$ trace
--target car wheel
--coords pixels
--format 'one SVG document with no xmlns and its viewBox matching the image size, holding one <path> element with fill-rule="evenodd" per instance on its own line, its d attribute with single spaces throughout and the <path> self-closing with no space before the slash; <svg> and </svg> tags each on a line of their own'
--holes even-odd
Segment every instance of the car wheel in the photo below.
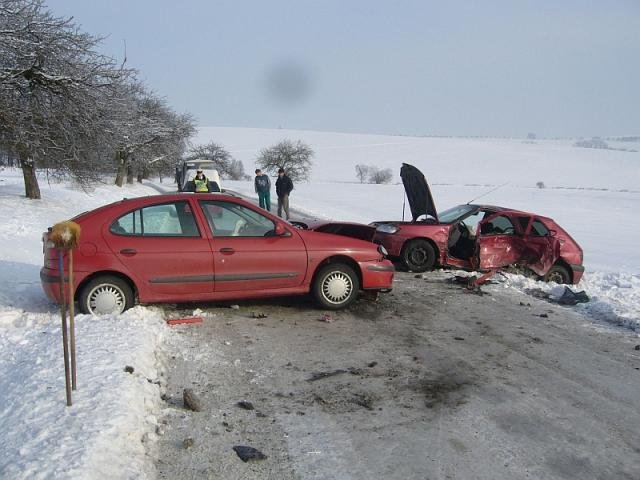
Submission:
<svg viewBox="0 0 640 480">
<path fill-rule="evenodd" d="M 571 284 L 571 277 L 569 272 L 564 266 L 560 265 L 553 265 L 544 277 L 544 280 L 551 283 L 566 284 Z"/>
<path fill-rule="evenodd" d="M 113 314 L 119 314 L 133 306 L 134 300 L 133 291 L 126 281 L 114 276 L 106 275 L 92 279 L 82 288 L 79 298 L 79 308 L 82 313 L 98 315 Z"/>
<path fill-rule="evenodd" d="M 401 253 L 401 258 L 404 265 L 411 271 L 418 272 L 422 272 L 433 269 L 435 265 L 435 261 L 436 257 L 434 248 L 427 240 L 421 239 L 416 239 L 408 242 L 403 249 Z"/>
<path fill-rule="evenodd" d="M 356 299 L 360 288 L 358 276 L 351 267 L 343 264 L 331 264 L 322 268 L 316 276 L 313 288 L 314 294 L 319 303 L 324 307 L 330 309 L 338 309 L 346 307 Z"/>
</svg>

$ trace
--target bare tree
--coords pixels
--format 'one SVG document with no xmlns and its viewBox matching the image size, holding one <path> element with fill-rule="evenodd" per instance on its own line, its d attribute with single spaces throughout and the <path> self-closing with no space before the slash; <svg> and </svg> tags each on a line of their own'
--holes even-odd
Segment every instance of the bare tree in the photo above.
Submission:
<svg viewBox="0 0 640 480">
<path fill-rule="evenodd" d="M 388 168 L 380 170 L 376 167 L 370 167 L 369 177 L 370 183 L 379 184 L 384 184 L 388 183 L 392 180 L 393 176 L 392 170 Z"/>
<path fill-rule="evenodd" d="M 204 159 L 213 161 L 220 175 L 233 180 L 239 180 L 244 179 L 245 175 L 244 166 L 242 162 L 233 158 L 229 152 L 222 146 L 214 142 L 202 145 L 198 145 L 191 148 L 186 158 L 187 160 Z"/>
<path fill-rule="evenodd" d="M 0 139 L 12 151 L 16 152 L 24 176 L 26 197 L 41 198 L 35 168 L 54 168 L 76 174 L 82 182 L 82 172 L 96 171 L 94 162 L 99 161 L 93 147 L 103 144 L 105 126 L 101 120 L 101 113 L 105 111 L 104 93 L 134 72 L 117 66 L 113 59 L 96 53 L 94 49 L 101 39 L 81 32 L 70 19 L 57 18 L 45 9 L 42 0 L 3 0 L 0 4 Z"/>
<path fill-rule="evenodd" d="M 158 97 L 139 84 L 130 84 L 123 89 L 113 108 L 112 153 L 116 163 L 116 174 L 115 185 L 122 186 L 125 182 L 132 183 L 135 175 L 140 180 L 148 177 L 151 171 L 161 171 L 169 175 L 177 159 L 186 151 L 187 140 L 195 131 L 195 122 L 189 114 L 178 115 L 168 107 L 165 100 Z"/>
<path fill-rule="evenodd" d="M 274 146 L 261 150 L 256 162 L 257 167 L 270 174 L 275 175 L 279 168 L 284 168 L 291 180 L 307 180 L 310 176 L 314 153 L 311 147 L 300 141 L 294 142 L 290 140 L 284 140 Z"/>
<path fill-rule="evenodd" d="M 360 183 L 364 183 L 368 179 L 370 167 L 366 165 L 363 165 L 359 164 L 355 166 L 357 178 L 359 179 Z"/>
</svg>

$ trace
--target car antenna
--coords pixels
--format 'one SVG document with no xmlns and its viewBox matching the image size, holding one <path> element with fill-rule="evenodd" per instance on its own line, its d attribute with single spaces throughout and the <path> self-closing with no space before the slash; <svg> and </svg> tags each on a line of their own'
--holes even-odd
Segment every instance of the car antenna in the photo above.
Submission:
<svg viewBox="0 0 640 480">
<path fill-rule="evenodd" d="M 508 184 L 510 182 L 506 182 L 481 195 L 472 199 L 473 200 L 468 201 L 467 204 L 468 205 L 475 201 L 476 200 L 485 196 L 491 193 Z"/>
</svg>

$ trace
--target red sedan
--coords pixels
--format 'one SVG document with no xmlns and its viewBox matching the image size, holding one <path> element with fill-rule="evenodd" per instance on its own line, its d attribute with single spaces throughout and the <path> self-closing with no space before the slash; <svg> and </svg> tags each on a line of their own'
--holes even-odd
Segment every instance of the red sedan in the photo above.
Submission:
<svg viewBox="0 0 640 480">
<path fill-rule="evenodd" d="M 545 280 L 568 284 L 579 282 L 583 274 L 583 251 L 574 239 L 551 218 L 507 208 L 487 205 L 465 204 L 437 213 L 429 187 L 422 173 L 411 165 L 403 164 L 401 175 L 414 220 L 409 222 L 391 221 L 378 221 L 371 224 L 377 228 L 374 240 L 384 246 L 391 257 L 398 258 L 409 270 L 420 272 L 443 266 L 472 270 L 494 270 L 506 268 L 533 274 Z"/>
<path fill-rule="evenodd" d="M 74 251 L 74 284 L 80 312 L 98 314 L 119 313 L 133 306 L 136 300 L 142 303 L 230 300 L 312 293 L 323 308 L 334 309 L 346 307 L 355 300 L 360 290 L 387 291 L 391 289 L 394 273 L 393 264 L 385 258 L 384 248 L 371 242 L 336 234 L 301 230 L 240 198 L 224 194 L 190 194 L 186 193 L 126 199 L 82 214 L 73 219 L 82 229 L 79 246 Z M 58 253 L 45 232 L 44 237 L 44 266 L 41 270 L 41 282 L 47 296 L 58 303 L 59 299 Z"/>
</svg>

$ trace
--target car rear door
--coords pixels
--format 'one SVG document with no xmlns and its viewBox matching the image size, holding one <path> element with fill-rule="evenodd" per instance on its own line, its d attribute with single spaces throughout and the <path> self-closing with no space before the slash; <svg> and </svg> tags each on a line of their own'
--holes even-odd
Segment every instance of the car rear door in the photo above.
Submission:
<svg viewBox="0 0 640 480">
<path fill-rule="evenodd" d="M 479 232 L 477 236 L 477 258 L 474 259 L 474 267 L 483 270 L 488 270 L 502 267 L 517 263 L 522 256 L 524 246 L 522 237 L 516 225 L 515 219 L 510 215 L 502 212 L 498 212 L 482 220 L 479 224 Z"/>
<path fill-rule="evenodd" d="M 533 217 L 525 232 L 524 239 L 524 263 L 533 271 L 539 275 L 545 275 L 553 265 L 560 255 L 560 243 L 558 239 L 554 237 L 544 224 L 539 218 Z"/>
<path fill-rule="evenodd" d="M 211 247 L 214 259 L 215 281 L 214 291 L 221 292 L 267 290 L 289 288 L 300 286 L 304 280 L 308 264 L 306 246 L 294 228 L 287 229 L 286 235 L 274 236 L 275 226 L 277 221 L 255 209 L 233 201 L 200 199 L 199 202 L 212 234 Z"/>
<path fill-rule="evenodd" d="M 136 281 L 142 301 L 149 299 L 177 298 L 192 299 L 205 298 L 213 292 L 213 256 L 209 241 L 201 232 L 202 226 L 198 226 L 188 201 L 180 200 L 149 205 L 126 213 L 120 216 L 106 228 L 104 235 L 112 251 Z"/>
</svg>

